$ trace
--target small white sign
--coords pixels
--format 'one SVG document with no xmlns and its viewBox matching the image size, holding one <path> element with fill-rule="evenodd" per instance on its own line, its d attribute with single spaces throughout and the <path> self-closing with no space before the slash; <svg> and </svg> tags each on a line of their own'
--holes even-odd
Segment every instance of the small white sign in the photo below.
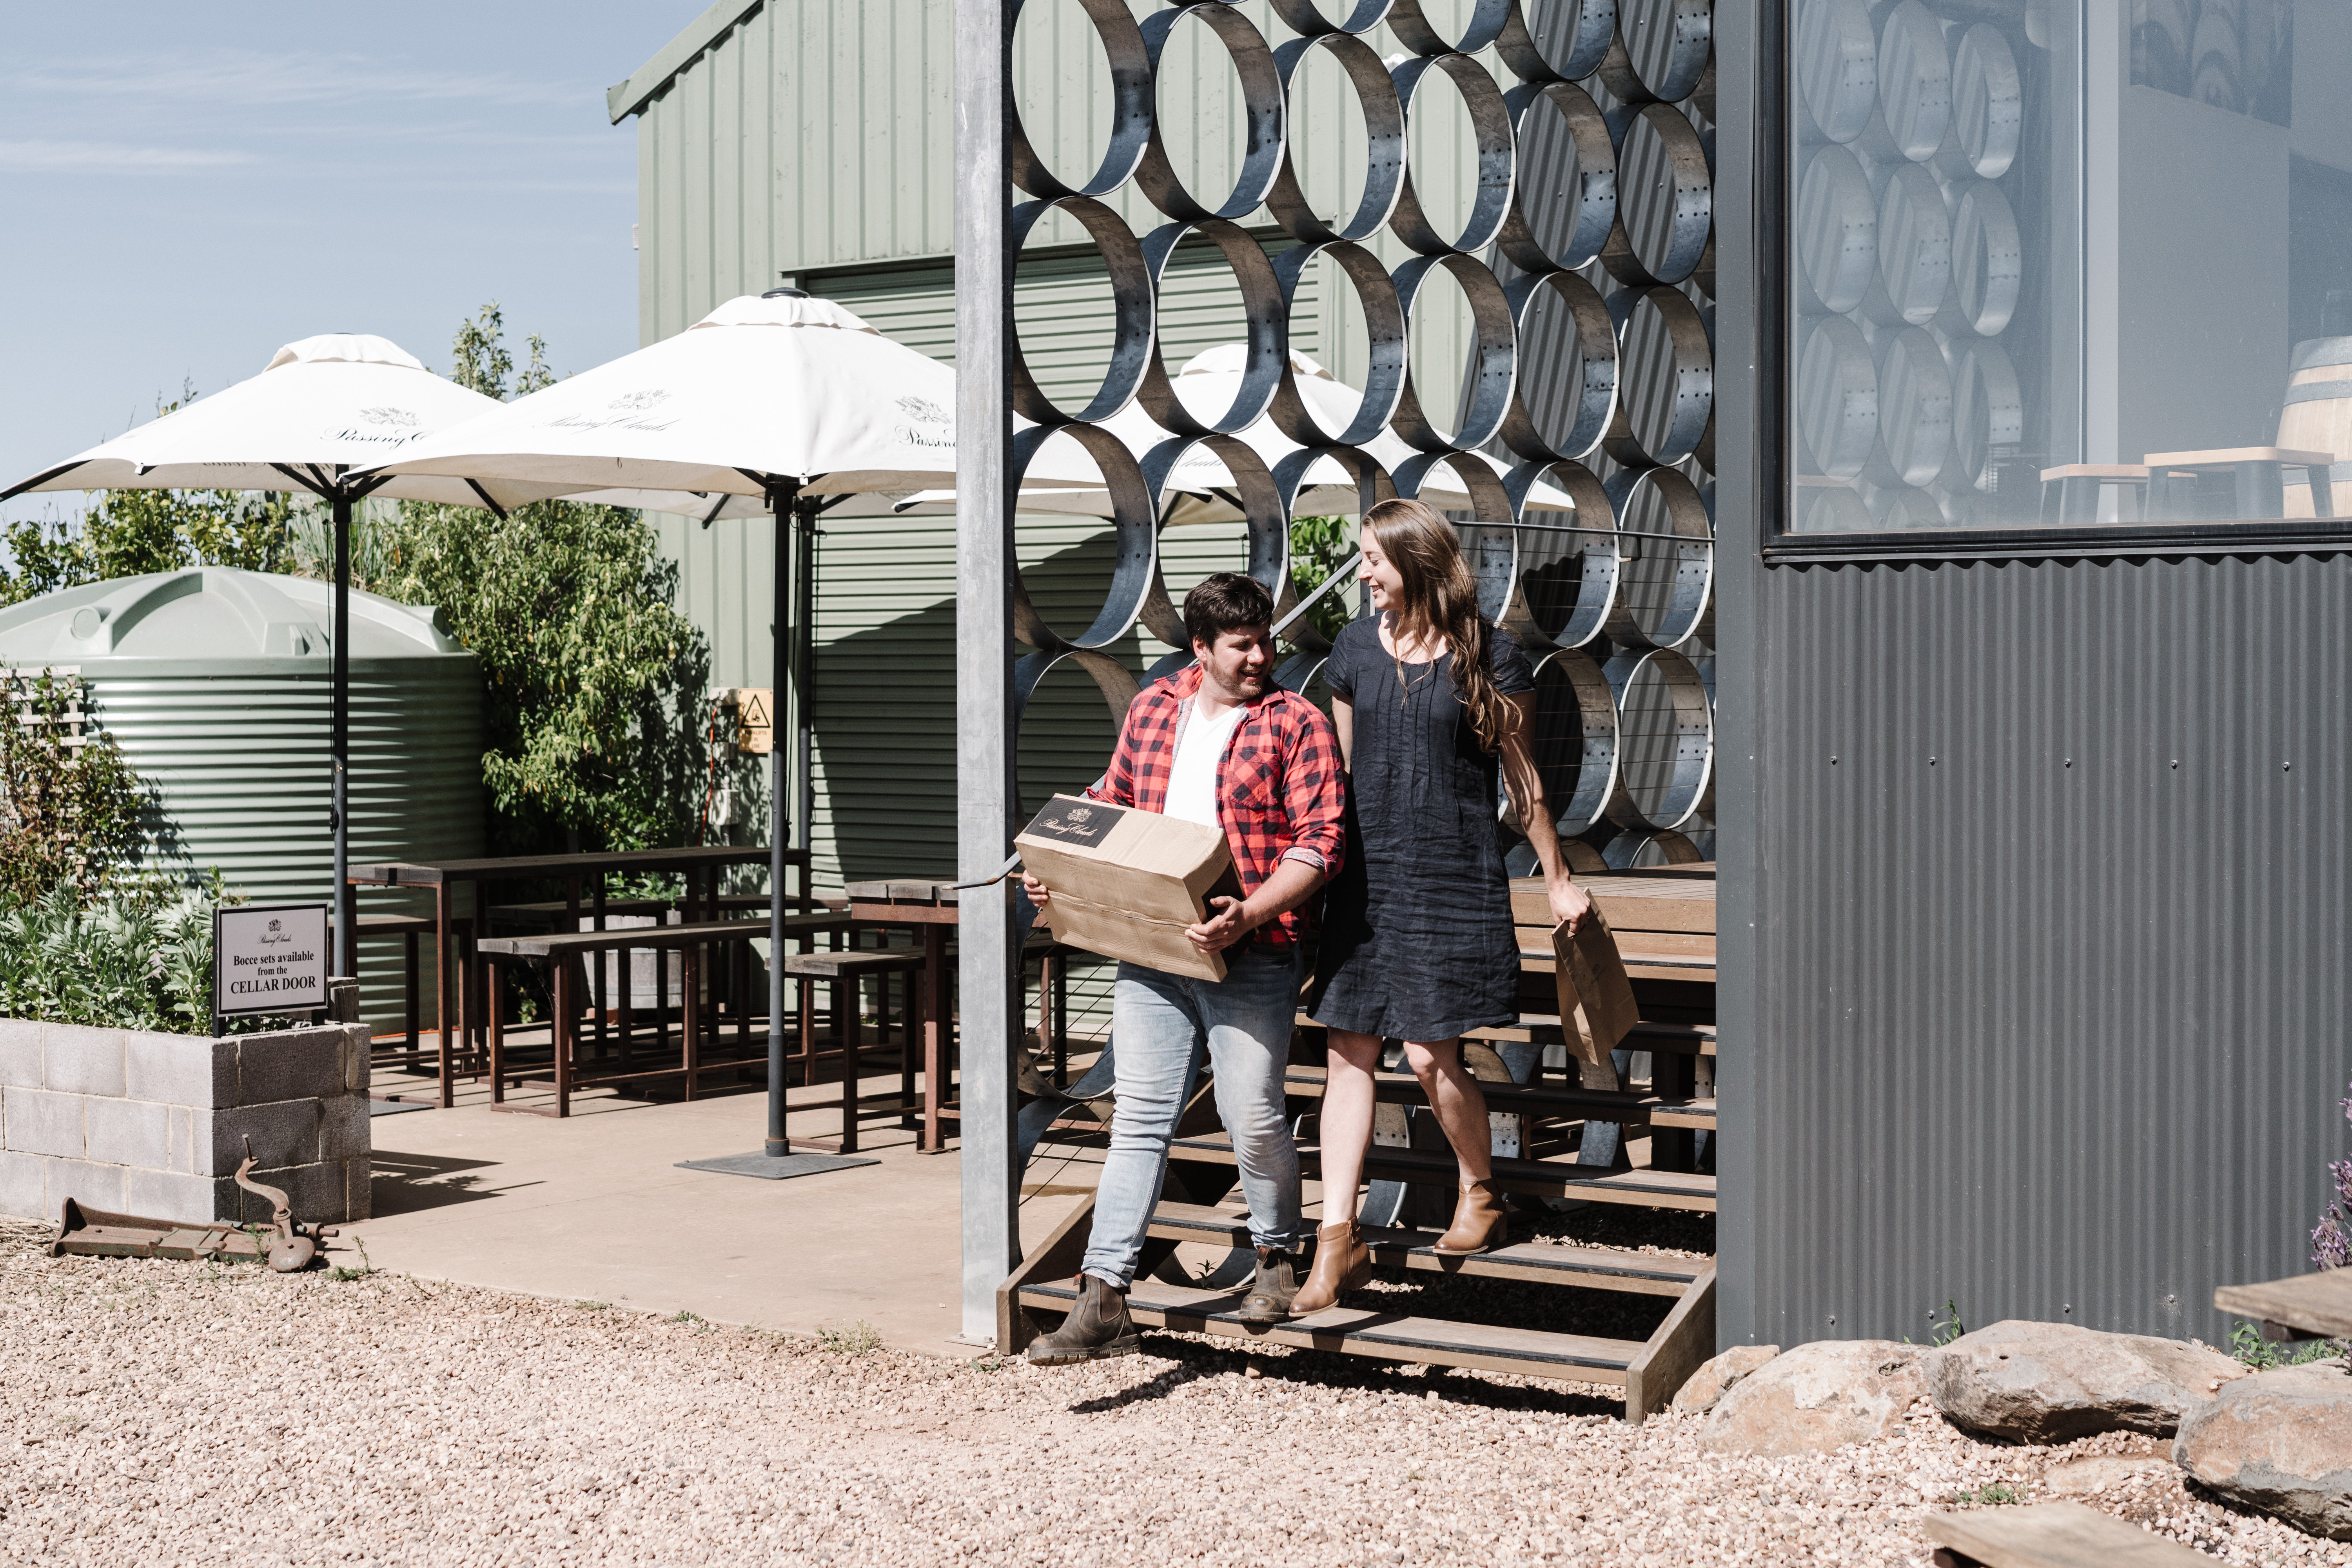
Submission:
<svg viewBox="0 0 2352 1568">
<path fill-rule="evenodd" d="M 331 959 L 328 905 L 317 904 L 215 909 L 215 1013 L 219 1016 L 299 1012 L 326 1007 Z"/>
</svg>

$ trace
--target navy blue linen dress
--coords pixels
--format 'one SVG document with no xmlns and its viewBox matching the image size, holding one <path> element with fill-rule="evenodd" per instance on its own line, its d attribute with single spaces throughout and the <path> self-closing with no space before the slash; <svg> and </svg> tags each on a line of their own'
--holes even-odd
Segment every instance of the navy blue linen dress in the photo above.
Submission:
<svg viewBox="0 0 2352 1568">
<path fill-rule="evenodd" d="M 1452 681 L 1451 653 L 1433 662 L 1402 666 L 1381 644 L 1376 619 L 1351 622 L 1339 637 L 1322 675 L 1332 691 L 1353 705 L 1348 861 L 1328 891 L 1309 1016 L 1318 1024 L 1375 1036 L 1422 1041 L 1445 1041 L 1470 1028 L 1508 1024 L 1517 1016 L 1519 962 L 1498 816 L 1498 759 L 1482 749 Z M 1497 689 L 1507 696 L 1530 692 L 1535 685 L 1531 663 L 1507 633 L 1489 628 L 1490 662 Z"/>
</svg>

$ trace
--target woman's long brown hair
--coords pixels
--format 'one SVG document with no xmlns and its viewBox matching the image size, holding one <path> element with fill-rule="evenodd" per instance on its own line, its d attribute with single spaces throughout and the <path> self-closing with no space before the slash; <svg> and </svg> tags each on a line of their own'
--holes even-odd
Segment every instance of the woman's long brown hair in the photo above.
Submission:
<svg viewBox="0 0 2352 1568">
<path fill-rule="evenodd" d="M 1392 632 L 1398 642 L 1413 641 L 1426 649 L 1441 636 L 1450 647 L 1453 685 L 1483 750 L 1496 752 L 1506 728 L 1506 700 L 1495 683 L 1488 626 L 1479 614 L 1475 582 L 1453 525 L 1418 500 L 1392 500 L 1376 504 L 1363 515 L 1362 531 L 1396 567 L 1402 581 L 1402 603 L 1395 607 Z M 1402 656 L 1397 660 L 1401 687 L 1405 679 Z"/>
</svg>

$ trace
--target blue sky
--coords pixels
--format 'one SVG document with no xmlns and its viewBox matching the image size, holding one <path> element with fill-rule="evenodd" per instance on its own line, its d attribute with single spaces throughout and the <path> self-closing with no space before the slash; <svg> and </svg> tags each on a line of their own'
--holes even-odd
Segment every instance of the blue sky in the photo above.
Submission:
<svg viewBox="0 0 2352 1568">
<path fill-rule="evenodd" d="M 604 95 L 703 10 L 706 0 L 564 0 L 563 5 L 401 0 L 390 6 L 246 0 L 235 5 L 127 4 L 0 6 L 0 184 L 10 217 L 0 277 L 0 488 L 152 416 L 159 397 L 213 391 L 259 372 L 280 343 L 321 331 L 375 331 L 445 372 L 455 325 L 487 300 L 504 306 L 509 342 L 538 331 L 560 374 L 582 369 L 636 348 L 635 121 L 608 124 Z M 79 510 L 79 497 L 23 497 L 0 509 L 8 520 Z"/>
</svg>

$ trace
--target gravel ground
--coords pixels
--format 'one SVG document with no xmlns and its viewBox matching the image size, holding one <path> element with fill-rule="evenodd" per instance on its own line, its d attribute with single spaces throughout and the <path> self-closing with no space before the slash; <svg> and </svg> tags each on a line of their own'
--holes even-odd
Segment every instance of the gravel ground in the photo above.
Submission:
<svg viewBox="0 0 2352 1568">
<path fill-rule="evenodd" d="M 818 1341 L 375 1275 L 350 1279 L 184 1263 L 42 1257 L 30 1227 L 0 1227 L 0 1562 L 47 1563 L 1925 1563 L 1921 1511 L 1990 1486 L 2041 1498 L 2045 1468 L 2082 1454 L 2154 1451 L 2148 1440 L 2106 1437 L 2053 1450 L 1981 1444 L 1920 1411 L 1901 1437 L 1815 1459 L 1771 1461 L 1706 1455 L 1689 1417 L 1624 1427 L 1601 1392 L 1278 1352 L 1253 1357 L 1213 1342 L 1150 1335 L 1141 1356 L 1061 1372 L 877 1349 L 853 1329 Z M 2230 1561 L 2347 1563 L 2352 1552 L 2128 1476 L 2087 1501 L 2193 1538 Z"/>
</svg>

